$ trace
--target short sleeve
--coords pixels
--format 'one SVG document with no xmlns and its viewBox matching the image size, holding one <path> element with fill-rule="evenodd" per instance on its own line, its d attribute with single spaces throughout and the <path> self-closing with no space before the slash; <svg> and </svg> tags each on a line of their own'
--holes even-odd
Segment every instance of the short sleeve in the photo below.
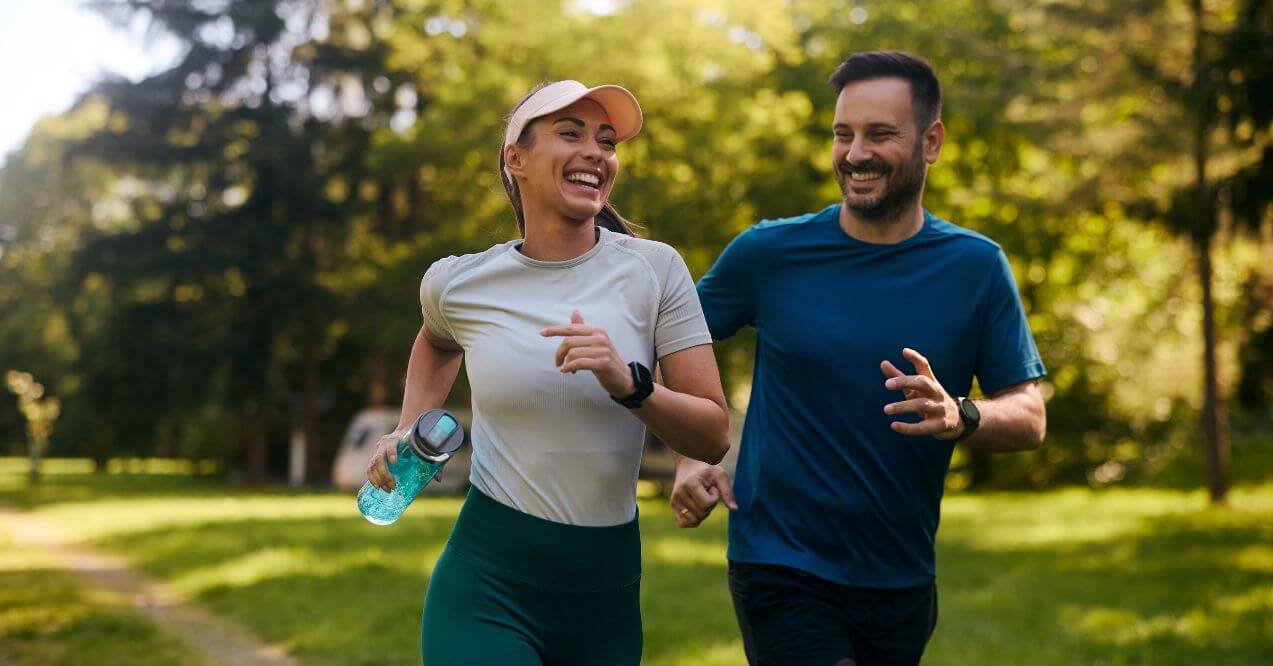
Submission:
<svg viewBox="0 0 1273 666">
<path fill-rule="evenodd" d="M 688 269 L 682 257 L 671 246 L 665 246 L 668 256 L 667 267 L 661 283 L 658 314 L 654 330 L 655 356 L 658 360 L 675 352 L 691 347 L 711 343 L 711 337 Z"/>
<path fill-rule="evenodd" d="M 455 343 L 455 335 L 446 318 L 442 302 L 445 289 L 451 277 L 455 257 L 448 257 L 434 262 L 422 277 L 420 288 L 420 300 L 425 322 L 429 333 L 435 337 Z"/>
<path fill-rule="evenodd" d="M 1023 382 L 1044 376 L 1046 371 L 1033 338 L 1007 257 L 999 250 L 983 303 L 984 322 L 978 348 L 975 372 L 982 391 L 987 395 Z"/>
<path fill-rule="evenodd" d="M 730 242 L 709 271 L 698 283 L 697 291 L 712 338 L 718 340 L 726 339 L 734 334 L 744 325 L 755 325 L 756 279 L 761 269 L 758 262 L 761 258 L 759 239 L 756 230 L 752 228 L 742 233 Z"/>
</svg>

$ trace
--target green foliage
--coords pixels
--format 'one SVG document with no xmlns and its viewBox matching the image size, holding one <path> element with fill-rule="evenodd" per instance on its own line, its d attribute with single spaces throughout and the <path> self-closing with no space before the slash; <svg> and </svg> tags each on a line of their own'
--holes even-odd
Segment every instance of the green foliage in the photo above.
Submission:
<svg viewBox="0 0 1273 666">
<path fill-rule="evenodd" d="M 984 0 L 870 2 L 618 1 L 599 14 L 572 0 L 416 0 L 309 3 L 305 2 L 97 2 L 121 22 L 139 14 L 189 47 L 174 68 L 138 83 L 105 80 L 70 113 L 43 122 L 0 172 L 0 369 L 21 367 L 46 380 L 66 408 L 51 446 L 60 453 L 214 456 L 257 477 L 278 470 L 287 435 L 301 429 L 316 442 L 310 459 L 321 476 L 348 415 L 370 402 L 397 400 L 409 345 L 421 321 L 416 289 L 422 271 L 439 256 L 480 250 L 517 233 L 495 171 L 503 118 L 523 92 L 540 81 L 565 78 L 622 83 L 637 92 L 647 114 L 643 135 L 622 147 L 614 204 L 652 237 L 674 244 L 699 276 L 733 236 L 759 219 L 816 210 L 839 197 L 829 169 L 830 71 L 853 50 L 909 49 L 930 59 L 943 83 L 948 144 L 931 173 L 925 202 L 933 212 L 995 238 L 1010 256 L 1049 375 L 1050 443 L 1035 454 L 985 460 L 958 454 L 953 485 L 1026 485 L 1093 480 L 1093 470 L 1112 461 L 1149 475 L 1162 457 L 1188 444 L 1202 396 L 1199 289 L 1186 278 L 1194 259 L 1180 225 L 1191 168 L 1180 130 L 1188 121 L 1188 9 L 1177 3 Z M 1225 205 L 1224 230 L 1267 226 L 1268 130 L 1268 2 L 1209 1 L 1217 201 Z M 1236 234 L 1218 250 L 1215 289 L 1224 387 L 1237 386 L 1249 420 L 1269 414 L 1268 242 Z M 743 335 L 717 347 L 730 401 L 743 407 L 749 388 L 753 338 Z M 0 401 L 0 443 L 20 439 L 21 423 L 13 408 Z"/>
</svg>

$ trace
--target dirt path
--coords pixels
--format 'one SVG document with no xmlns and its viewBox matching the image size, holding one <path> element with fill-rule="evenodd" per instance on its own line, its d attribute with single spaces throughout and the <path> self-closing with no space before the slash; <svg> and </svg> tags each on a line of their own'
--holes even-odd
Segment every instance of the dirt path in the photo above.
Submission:
<svg viewBox="0 0 1273 666">
<path fill-rule="evenodd" d="M 279 647 L 267 645 L 242 626 L 218 617 L 186 601 L 170 587 L 152 579 L 132 568 L 120 558 L 68 541 L 49 523 L 38 516 L 0 506 L 0 528 L 10 532 L 18 544 L 38 548 L 52 557 L 57 566 L 78 574 L 93 584 L 127 599 L 137 611 L 171 634 L 204 654 L 211 663 L 244 666 L 294 666 L 297 662 Z"/>
</svg>

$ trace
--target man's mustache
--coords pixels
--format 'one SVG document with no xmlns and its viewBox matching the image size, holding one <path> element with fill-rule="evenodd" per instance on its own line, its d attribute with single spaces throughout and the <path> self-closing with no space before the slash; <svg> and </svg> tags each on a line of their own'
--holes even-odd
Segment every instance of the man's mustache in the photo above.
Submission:
<svg viewBox="0 0 1273 666">
<path fill-rule="evenodd" d="M 879 161 L 873 161 L 856 165 L 842 162 L 837 165 L 837 171 L 842 174 L 847 176 L 853 173 L 864 173 L 877 172 L 886 175 L 891 173 L 891 169 L 884 163 Z"/>
</svg>

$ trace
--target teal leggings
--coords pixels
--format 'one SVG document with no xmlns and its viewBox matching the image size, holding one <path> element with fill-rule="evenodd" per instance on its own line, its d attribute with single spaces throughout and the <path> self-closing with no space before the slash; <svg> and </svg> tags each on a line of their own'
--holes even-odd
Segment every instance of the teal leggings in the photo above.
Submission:
<svg viewBox="0 0 1273 666">
<path fill-rule="evenodd" d="M 429 583 L 422 623 L 422 653 L 425 666 L 446 666 L 470 664 L 512 666 L 636 666 L 643 650 L 639 599 L 640 545 L 637 521 L 611 527 L 578 527 L 549 521 L 519 512 L 471 488 L 446 548 L 437 563 Z"/>
</svg>

